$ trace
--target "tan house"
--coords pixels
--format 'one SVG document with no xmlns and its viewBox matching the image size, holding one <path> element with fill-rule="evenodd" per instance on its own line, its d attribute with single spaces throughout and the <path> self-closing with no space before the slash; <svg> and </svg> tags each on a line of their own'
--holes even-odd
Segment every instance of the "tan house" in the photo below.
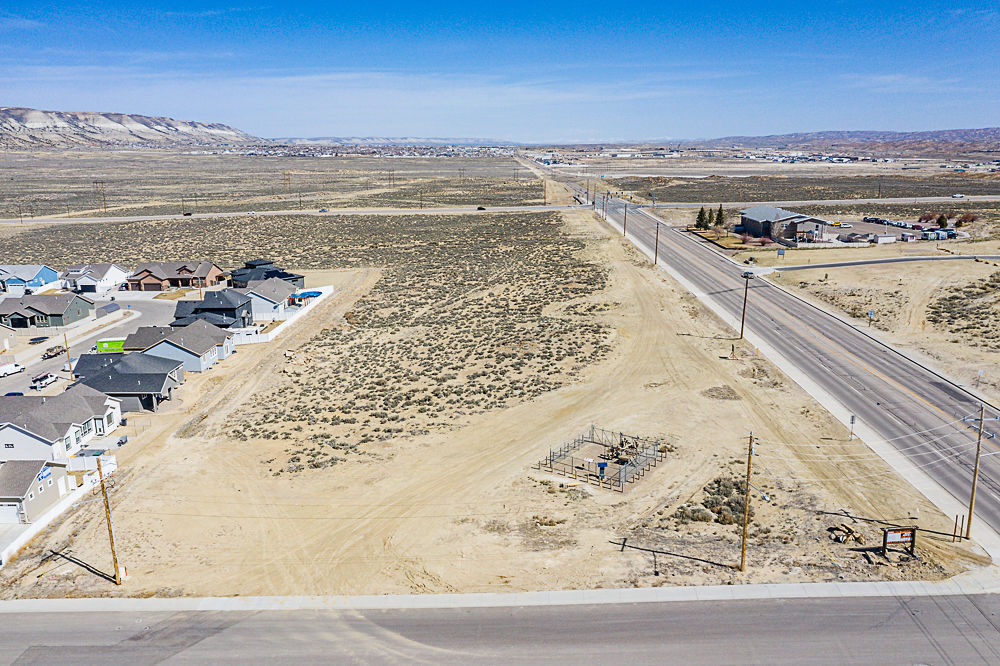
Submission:
<svg viewBox="0 0 1000 666">
<path fill-rule="evenodd" d="M 128 289 L 132 291 L 163 291 L 173 288 L 196 288 L 213 286 L 223 281 L 224 273 L 220 268 L 213 263 L 208 261 L 194 262 L 154 262 L 140 264 L 128 279 Z"/>
<path fill-rule="evenodd" d="M 35 522 L 54 506 L 68 493 L 77 487 L 75 480 L 66 474 L 66 463 L 41 460 L 8 460 L 0 462 L 0 524 L 14 524 Z"/>
</svg>

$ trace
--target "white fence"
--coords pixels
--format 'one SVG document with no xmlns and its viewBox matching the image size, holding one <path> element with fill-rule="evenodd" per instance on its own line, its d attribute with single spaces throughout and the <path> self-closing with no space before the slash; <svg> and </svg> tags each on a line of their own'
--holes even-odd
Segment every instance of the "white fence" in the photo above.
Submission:
<svg viewBox="0 0 1000 666">
<path fill-rule="evenodd" d="M 308 289 L 312 291 L 319 291 L 320 295 L 312 299 L 290 317 L 274 328 L 266 333 L 261 333 L 242 331 L 237 331 L 234 336 L 234 343 L 238 345 L 267 343 L 272 341 L 298 320 L 309 312 L 322 301 L 336 293 L 336 289 L 332 285 Z"/>
</svg>

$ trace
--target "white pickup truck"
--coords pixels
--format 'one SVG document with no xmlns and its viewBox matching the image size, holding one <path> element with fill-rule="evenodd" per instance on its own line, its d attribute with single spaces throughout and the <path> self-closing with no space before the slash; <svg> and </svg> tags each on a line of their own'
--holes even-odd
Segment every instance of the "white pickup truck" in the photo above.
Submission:
<svg viewBox="0 0 1000 666">
<path fill-rule="evenodd" d="M 25 367 L 17 363 L 8 363 L 6 364 L 0 365 L 0 378 L 26 371 L 25 370 Z"/>
</svg>

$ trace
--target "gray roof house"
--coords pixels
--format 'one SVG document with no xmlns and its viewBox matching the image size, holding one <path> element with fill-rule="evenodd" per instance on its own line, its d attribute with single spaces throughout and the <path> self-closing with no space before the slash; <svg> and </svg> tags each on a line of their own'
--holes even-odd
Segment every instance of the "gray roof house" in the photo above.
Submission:
<svg viewBox="0 0 1000 666">
<path fill-rule="evenodd" d="M 181 361 L 142 354 L 127 354 L 120 352 L 84 354 L 79 357 L 73 369 L 73 376 L 79 383 L 121 400 L 122 412 L 146 410 L 156 411 L 160 403 L 172 398 L 173 389 L 184 382 L 183 365 Z"/>
<path fill-rule="evenodd" d="M 245 262 L 244 267 L 231 271 L 231 281 L 233 286 L 239 288 L 248 288 L 252 282 L 259 282 L 273 278 L 282 280 L 287 282 L 296 288 L 304 288 L 304 276 L 299 274 L 291 273 L 275 266 L 272 260 L 264 259 L 256 259 Z"/>
<path fill-rule="evenodd" d="M 126 337 L 122 347 L 124 351 L 143 351 L 173 333 L 175 329 L 168 326 L 144 326 L 138 328 L 136 331 Z"/>
<path fill-rule="evenodd" d="M 130 274 L 129 270 L 112 263 L 98 263 L 69 266 L 60 276 L 68 289 L 82 293 L 105 293 L 112 290 L 118 290 L 126 281 Z"/>
<path fill-rule="evenodd" d="M 822 228 L 830 224 L 827 221 L 811 216 L 794 212 L 768 205 L 759 205 L 741 211 L 741 224 L 746 232 L 754 236 L 788 240 L 793 241 L 805 239 L 805 237 L 814 235 L 817 228 L 822 232 Z"/>
<path fill-rule="evenodd" d="M 198 319 L 205 319 L 208 323 L 225 328 L 244 328 L 253 324 L 253 318 L 250 297 L 234 289 L 225 289 L 218 291 L 212 291 L 205 293 L 202 300 L 181 300 L 177 302 L 175 309 L 175 320 L 171 326 L 178 327 L 186 326 Z"/>
<path fill-rule="evenodd" d="M 178 329 L 168 337 L 154 344 L 142 352 L 143 354 L 182 361 L 185 372 L 202 372 L 208 369 L 218 361 L 220 354 L 218 336 L 204 326 L 212 325 L 196 322 L 189 326 Z"/>
<path fill-rule="evenodd" d="M 0 323 L 15 328 L 66 326 L 88 317 L 94 312 L 94 302 L 89 299 L 73 293 L 27 295 L 20 297 L 10 297 L 0 300 Z"/>
<path fill-rule="evenodd" d="M 250 297 L 252 314 L 254 321 L 272 321 L 286 319 L 285 310 L 288 304 L 288 299 L 296 290 L 295 286 L 284 280 L 277 278 L 271 278 L 261 281 L 250 282 L 248 287 L 234 290 Z"/>
<path fill-rule="evenodd" d="M 42 516 L 70 491 L 76 487 L 75 481 L 66 475 L 66 463 L 42 460 L 0 460 L 0 524 L 32 523 Z"/>
<path fill-rule="evenodd" d="M 75 385 L 61 393 L 51 396 L 0 396 L 0 460 L 61 460 L 75 454 L 92 438 L 110 433 L 119 425 L 121 418 L 120 401 L 87 386 Z"/>
</svg>

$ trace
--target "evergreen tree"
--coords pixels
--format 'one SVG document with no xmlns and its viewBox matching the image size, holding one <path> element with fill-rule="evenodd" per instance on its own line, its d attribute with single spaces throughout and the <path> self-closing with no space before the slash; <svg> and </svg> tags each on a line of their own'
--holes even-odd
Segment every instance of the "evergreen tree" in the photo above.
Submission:
<svg viewBox="0 0 1000 666">
<path fill-rule="evenodd" d="M 715 225 L 715 213 L 713 209 L 709 209 L 708 214 L 706 225 L 705 229 L 707 229 Z"/>
<path fill-rule="evenodd" d="M 725 217 L 723 209 L 722 204 L 720 204 L 715 218 L 715 225 L 720 227 L 724 225 Z"/>
<path fill-rule="evenodd" d="M 701 229 L 707 228 L 707 217 L 706 212 L 704 207 L 702 207 L 699 212 L 697 217 L 696 224 L 696 228 Z"/>
<path fill-rule="evenodd" d="M 948 224 L 948 220 L 946 215 L 942 214 L 937 218 L 937 223 L 940 228 L 945 228 Z"/>
</svg>

